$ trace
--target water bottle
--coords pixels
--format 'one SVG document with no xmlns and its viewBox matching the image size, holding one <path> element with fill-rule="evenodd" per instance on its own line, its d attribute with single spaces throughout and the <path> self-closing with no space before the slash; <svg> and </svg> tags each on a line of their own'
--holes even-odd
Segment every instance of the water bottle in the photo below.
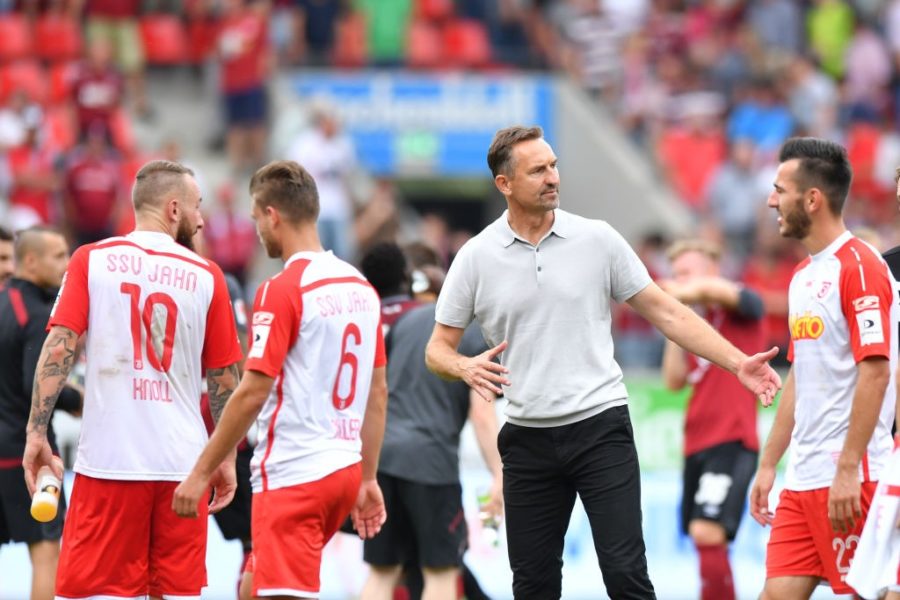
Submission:
<svg viewBox="0 0 900 600">
<path fill-rule="evenodd" d="M 59 496 L 61 489 L 61 481 L 53 472 L 49 466 L 44 466 L 38 471 L 37 480 L 36 491 L 33 497 L 31 507 L 31 514 L 34 519 L 40 522 L 47 522 L 51 521 L 56 517 L 58 508 Z"/>
<path fill-rule="evenodd" d="M 477 497 L 479 508 L 479 517 L 481 525 L 481 534 L 482 540 L 487 546 L 498 547 L 500 540 L 499 530 L 500 524 L 500 518 L 486 509 L 491 500 L 490 490 L 480 491 Z"/>
</svg>

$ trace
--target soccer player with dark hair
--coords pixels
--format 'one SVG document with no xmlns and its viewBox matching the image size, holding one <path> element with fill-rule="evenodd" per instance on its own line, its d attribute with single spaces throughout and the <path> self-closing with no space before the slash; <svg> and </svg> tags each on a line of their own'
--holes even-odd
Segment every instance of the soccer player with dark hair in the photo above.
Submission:
<svg viewBox="0 0 900 600">
<path fill-rule="evenodd" d="M 824 578 L 836 594 L 853 593 L 846 578 L 875 488 L 891 453 L 891 425 L 894 418 L 896 393 L 894 375 L 897 364 L 896 326 L 898 313 L 893 281 L 886 263 L 874 248 L 851 235 L 841 217 L 853 174 L 845 148 L 833 142 L 814 138 L 793 138 L 782 145 L 776 177 L 766 204 L 777 212 L 780 235 L 800 241 L 810 254 L 796 268 L 789 290 L 790 343 L 788 356 L 791 366 L 770 433 L 764 446 L 750 498 L 751 514 L 759 523 L 772 527 L 767 547 L 765 584 L 761 598 L 767 600 L 808 598 Z M 774 516 L 769 509 L 769 495 L 774 485 L 776 464 L 790 446 L 785 482 Z"/>
</svg>

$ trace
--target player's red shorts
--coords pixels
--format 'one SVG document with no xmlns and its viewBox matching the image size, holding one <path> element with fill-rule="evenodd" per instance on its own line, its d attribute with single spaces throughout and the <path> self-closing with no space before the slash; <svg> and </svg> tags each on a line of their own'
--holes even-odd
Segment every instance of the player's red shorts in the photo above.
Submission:
<svg viewBox="0 0 900 600">
<path fill-rule="evenodd" d="M 861 484 L 861 503 L 863 518 L 850 533 L 840 533 L 833 530 L 827 515 L 829 487 L 806 491 L 782 490 L 775 514 L 767 549 L 766 564 L 767 578 L 790 576 L 809 576 L 827 579 L 835 594 L 852 594 L 853 590 L 845 583 L 845 578 L 859 541 L 859 537 L 876 488 L 876 482 L 866 482 Z"/>
<path fill-rule="evenodd" d="M 131 597 L 151 595 L 160 597 L 164 594 L 200 597 L 201 588 L 206 585 L 207 497 L 201 501 L 199 518 L 193 519 L 178 518 L 172 509 L 172 498 L 177 482 L 104 480 L 76 474 L 64 527 L 56 581 L 56 596 L 66 598 L 80 598 L 97 595 Z"/>
<path fill-rule="evenodd" d="M 295 595 L 303 597 L 317 597 L 320 589 L 320 568 L 323 549 L 346 519 L 355 503 L 361 481 L 361 465 L 356 463 L 313 482 L 253 494 L 252 507 L 252 555 L 245 570 L 253 574 L 253 596 L 273 595 L 276 590 L 279 595 Z"/>
</svg>

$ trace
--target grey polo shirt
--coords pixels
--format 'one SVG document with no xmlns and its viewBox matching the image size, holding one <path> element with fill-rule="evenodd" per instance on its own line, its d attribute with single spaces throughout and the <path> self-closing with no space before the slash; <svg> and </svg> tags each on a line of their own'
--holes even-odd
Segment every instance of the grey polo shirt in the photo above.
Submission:
<svg viewBox="0 0 900 600">
<path fill-rule="evenodd" d="M 626 403 L 627 395 L 620 368 L 613 358 L 610 298 L 622 303 L 647 286 L 651 281 L 647 270 L 628 243 L 607 222 L 588 219 L 557 209 L 552 230 L 535 246 L 517 236 L 509 226 L 506 212 L 463 246 L 451 266 L 437 303 L 436 322 L 463 329 L 474 319 L 479 323 L 486 342 L 492 347 L 507 339 L 509 344 L 500 361 L 508 368 L 511 385 L 503 389 L 508 402 L 506 412 L 509 422 L 523 426 L 546 427 L 570 424 L 593 416 L 606 409 Z"/>
</svg>

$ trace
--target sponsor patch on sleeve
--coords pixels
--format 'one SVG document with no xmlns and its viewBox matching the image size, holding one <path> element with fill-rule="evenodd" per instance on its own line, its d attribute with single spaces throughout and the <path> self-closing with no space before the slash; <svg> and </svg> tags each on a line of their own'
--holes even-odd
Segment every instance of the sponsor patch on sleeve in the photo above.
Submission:
<svg viewBox="0 0 900 600">
<path fill-rule="evenodd" d="M 865 296 L 858 298 L 853 301 L 854 309 L 858 312 L 874 309 L 878 309 L 880 305 L 879 298 L 878 296 L 871 295 L 869 296 Z"/>
<path fill-rule="evenodd" d="M 884 333 L 881 312 L 876 309 L 858 311 L 856 316 L 860 337 L 860 345 L 867 345 L 884 343 Z"/>
<path fill-rule="evenodd" d="M 252 332 L 253 338 L 250 349 L 248 353 L 248 358 L 263 358 L 266 346 L 271 330 L 271 325 L 274 320 L 274 314 L 270 312 L 264 312 L 260 311 L 254 313 L 253 318 Z"/>
</svg>

